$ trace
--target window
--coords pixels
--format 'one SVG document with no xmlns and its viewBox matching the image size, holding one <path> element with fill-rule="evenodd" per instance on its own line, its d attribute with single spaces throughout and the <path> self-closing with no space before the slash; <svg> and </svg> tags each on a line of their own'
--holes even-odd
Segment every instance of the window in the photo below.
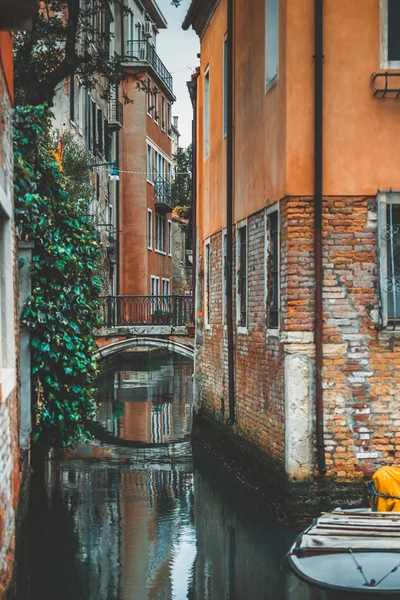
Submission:
<svg viewBox="0 0 400 600">
<path fill-rule="evenodd" d="M 276 83 L 278 76 L 278 66 L 279 48 L 278 29 L 279 25 L 278 21 L 279 7 L 279 0 L 266 0 L 266 91 L 272 88 Z"/>
<path fill-rule="evenodd" d="M 14 296 L 13 251 L 14 240 L 13 236 L 12 211 L 11 198 L 6 195 L 2 187 L 0 185 L 0 403 L 6 399 L 15 387 L 15 363 Z"/>
<path fill-rule="evenodd" d="M 147 231 L 148 243 L 148 249 L 152 251 L 152 213 L 151 209 L 148 209 Z"/>
<path fill-rule="evenodd" d="M 391 68 L 396 69 L 400 68 L 400 3 L 396 0 L 380 0 L 381 14 L 381 68 Z"/>
<path fill-rule="evenodd" d="M 96 131 L 97 113 L 97 109 L 96 104 L 93 100 L 92 103 L 92 114 L 91 118 L 92 136 L 91 149 L 93 154 L 97 154 L 97 146 Z"/>
<path fill-rule="evenodd" d="M 162 295 L 165 296 L 169 296 L 170 294 L 170 280 L 168 279 L 164 279 L 163 277 L 162 282 Z"/>
<path fill-rule="evenodd" d="M 210 293 L 211 289 L 210 272 L 211 265 L 210 244 L 210 240 L 206 240 L 205 244 L 204 261 L 204 314 L 205 324 L 206 328 L 210 328 Z"/>
<path fill-rule="evenodd" d="M 155 250 L 161 253 L 165 253 L 165 219 L 163 216 L 156 214 L 155 217 Z"/>
<path fill-rule="evenodd" d="M 84 88 L 82 83 L 79 83 L 78 88 L 78 101 L 77 105 L 78 111 L 78 115 L 77 119 L 78 125 L 78 131 L 82 136 L 83 132 L 84 108 Z"/>
<path fill-rule="evenodd" d="M 223 50 L 224 54 L 223 61 L 223 136 L 226 137 L 227 135 L 227 131 L 228 125 L 227 121 L 228 103 L 228 45 L 227 38 L 225 38 Z"/>
<path fill-rule="evenodd" d="M 248 277 L 247 254 L 247 224 L 239 225 L 237 232 L 237 264 L 238 268 L 237 295 L 237 323 L 240 328 L 247 328 L 247 309 Z"/>
<path fill-rule="evenodd" d="M 209 70 L 205 73 L 204 84 L 204 155 L 206 159 L 209 156 L 210 146 L 210 85 Z"/>
<path fill-rule="evenodd" d="M 150 78 L 147 78 L 147 112 L 150 117 L 152 116 L 151 113 L 152 107 L 153 109 L 152 99 L 151 82 Z"/>
<path fill-rule="evenodd" d="M 172 223 L 169 219 L 168 221 L 168 255 L 171 256 L 172 256 Z"/>
<path fill-rule="evenodd" d="M 280 261 L 280 250 L 279 227 L 279 214 L 277 208 L 267 214 L 266 227 L 267 227 L 266 236 L 267 243 L 266 248 L 266 320 L 268 329 L 279 329 L 280 287 L 279 275 Z"/>
<path fill-rule="evenodd" d="M 153 182 L 152 163 L 152 149 L 148 144 L 147 147 L 147 179 L 149 182 Z"/>
<path fill-rule="evenodd" d="M 158 89 L 157 87 L 154 87 L 154 120 L 157 125 L 159 121 L 159 104 L 158 95 L 159 97 Z"/>
<path fill-rule="evenodd" d="M 86 148 L 89 152 L 90 151 L 92 147 L 91 132 L 91 111 L 90 96 L 87 90 L 86 89 L 85 98 L 85 130 L 86 144 Z"/>
<path fill-rule="evenodd" d="M 400 194 L 389 192 L 379 194 L 378 201 L 378 240 L 380 271 L 380 326 L 397 326 L 400 321 Z"/>
<path fill-rule="evenodd" d="M 155 276 L 151 276 L 151 295 L 154 296 L 159 296 L 160 294 L 160 278 Z"/>
<path fill-rule="evenodd" d="M 70 120 L 74 122 L 75 114 L 75 86 L 74 75 L 70 75 L 69 92 L 69 104 Z"/>
<path fill-rule="evenodd" d="M 172 104 L 168 103 L 167 110 L 167 121 L 168 135 L 171 135 L 172 131 L 172 110 L 171 105 Z"/>
<path fill-rule="evenodd" d="M 161 98 L 161 126 L 163 131 L 165 131 L 165 123 L 166 125 L 165 118 L 165 99 L 163 95 Z"/>
<path fill-rule="evenodd" d="M 101 109 L 97 108 L 97 151 L 99 155 L 103 155 L 103 117 Z"/>
</svg>

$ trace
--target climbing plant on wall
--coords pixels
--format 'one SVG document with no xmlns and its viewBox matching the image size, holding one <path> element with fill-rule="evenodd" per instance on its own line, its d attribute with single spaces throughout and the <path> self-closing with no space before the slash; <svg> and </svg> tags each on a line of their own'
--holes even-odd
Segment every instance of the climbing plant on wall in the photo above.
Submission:
<svg viewBox="0 0 400 600">
<path fill-rule="evenodd" d="M 101 283 L 99 276 L 100 249 L 97 234 L 86 218 L 87 201 L 69 192 L 69 181 L 57 159 L 57 154 L 51 149 L 50 126 L 51 113 L 47 107 L 39 105 L 34 107 L 17 107 L 14 112 L 14 150 L 15 176 L 14 183 L 16 223 L 20 239 L 34 242 L 34 247 L 31 267 L 32 291 L 22 318 L 31 331 L 32 359 L 32 373 L 36 403 L 36 420 L 34 438 L 47 445 L 70 445 L 88 435 L 88 425 L 94 414 L 94 399 L 97 368 L 93 353 L 96 347 L 92 331 L 100 323 Z"/>
</svg>

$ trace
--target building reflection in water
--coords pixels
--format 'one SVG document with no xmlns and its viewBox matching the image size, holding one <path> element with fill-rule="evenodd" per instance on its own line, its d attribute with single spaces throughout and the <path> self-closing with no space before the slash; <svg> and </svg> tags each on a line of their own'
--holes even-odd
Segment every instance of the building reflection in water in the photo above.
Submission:
<svg viewBox="0 0 400 600">
<path fill-rule="evenodd" d="M 281 525 L 213 458 L 196 445 L 193 459 L 191 442 L 188 438 L 191 428 L 192 362 L 173 355 L 150 353 L 122 355 L 116 362 L 105 364 L 99 396 L 98 427 L 99 439 L 47 461 L 45 469 L 36 471 L 32 484 L 30 516 L 22 542 L 17 570 L 17 600 L 220 600 L 331 600 L 332 596 L 316 593 L 280 568 L 295 533 Z"/>
</svg>

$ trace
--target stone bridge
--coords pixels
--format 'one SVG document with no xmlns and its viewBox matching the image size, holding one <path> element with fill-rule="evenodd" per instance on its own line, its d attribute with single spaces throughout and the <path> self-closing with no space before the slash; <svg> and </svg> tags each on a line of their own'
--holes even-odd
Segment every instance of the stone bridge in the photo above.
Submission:
<svg viewBox="0 0 400 600">
<path fill-rule="evenodd" d="M 165 349 L 185 356 L 194 359 L 194 337 L 189 336 L 186 327 L 158 326 L 151 325 L 147 326 L 126 326 L 104 327 L 100 328 L 96 334 L 96 338 L 98 347 L 97 358 L 105 358 L 122 351 L 132 348 L 147 348 L 151 347 Z"/>
<path fill-rule="evenodd" d="M 191 296 L 171 295 L 173 296 L 109 296 L 104 298 L 103 311 L 103 325 L 96 334 L 98 348 L 97 357 L 103 358 L 130 348 L 144 348 L 153 347 L 166 349 L 194 359 L 194 337 L 189 335 L 188 326 L 193 320 L 193 302 Z"/>
</svg>

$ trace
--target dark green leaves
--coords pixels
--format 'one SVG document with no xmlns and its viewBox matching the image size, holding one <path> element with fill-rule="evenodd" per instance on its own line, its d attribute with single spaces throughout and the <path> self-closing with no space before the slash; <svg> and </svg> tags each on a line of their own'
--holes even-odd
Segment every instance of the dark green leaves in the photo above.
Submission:
<svg viewBox="0 0 400 600">
<path fill-rule="evenodd" d="M 51 151 L 50 124 L 51 113 L 46 106 L 18 107 L 14 110 L 15 209 L 16 221 L 21 239 L 34 241 L 35 247 L 30 267 L 32 278 L 32 292 L 23 314 L 23 322 L 31 329 L 32 367 L 34 397 L 38 399 L 34 439 L 53 445 L 70 445 L 89 436 L 87 426 L 94 413 L 94 395 L 97 367 L 93 355 L 96 348 L 93 331 L 100 321 L 100 297 L 102 282 L 99 276 L 101 256 L 100 247 L 96 232 L 86 219 L 87 199 L 76 196 L 76 172 L 80 177 L 80 190 L 86 173 L 87 184 L 90 188 L 87 164 L 75 164 L 82 159 L 80 151 L 70 148 L 68 173 L 61 171 Z"/>
</svg>

